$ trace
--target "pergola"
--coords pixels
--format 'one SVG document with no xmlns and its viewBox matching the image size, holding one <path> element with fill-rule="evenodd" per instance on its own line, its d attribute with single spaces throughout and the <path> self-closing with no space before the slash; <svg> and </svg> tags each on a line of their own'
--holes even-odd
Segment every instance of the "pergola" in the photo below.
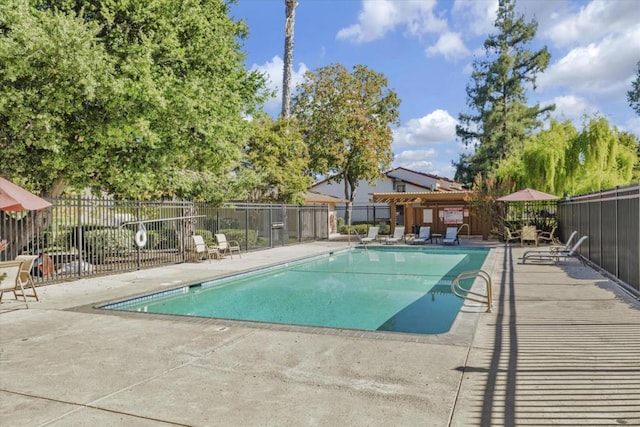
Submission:
<svg viewBox="0 0 640 427">
<path fill-rule="evenodd" d="M 401 206 L 404 213 L 404 223 L 406 232 L 412 233 L 416 226 L 428 225 L 432 227 L 432 232 L 443 232 L 449 224 L 459 226 L 464 223 L 469 224 L 469 234 L 481 234 L 481 229 L 479 223 L 471 213 L 472 209 L 466 200 L 472 191 L 454 191 L 404 192 L 372 193 L 372 203 L 386 203 L 390 205 L 390 222 L 393 229 L 397 221 L 399 206 Z"/>
</svg>

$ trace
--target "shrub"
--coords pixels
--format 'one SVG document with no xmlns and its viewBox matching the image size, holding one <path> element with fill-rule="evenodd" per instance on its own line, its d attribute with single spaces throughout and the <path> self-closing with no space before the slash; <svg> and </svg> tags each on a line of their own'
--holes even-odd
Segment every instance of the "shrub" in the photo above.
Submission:
<svg viewBox="0 0 640 427">
<path fill-rule="evenodd" d="M 174 249 L 178 247 L 178 237 L 174 229 L 160 229 L 158 230 L 148 230 L 147 233 L 148 239 L 146 247 L 152 249 Z"/>
<path fill-rule="evenodd" d="M 93 263 L 103 263 L 107 257 L 126 255 L 135 248 L 135 231 L 126 229 L 102 229 L 89 231 L 84 233 L 84 245 L 87 258 Z"/>
<path fill-rule="evenodd" d="M 194 235 L 200 235 L 202 236 L 205 243 L 209 246 L 214 245 L 215 243 L 215 239 L 213 234 L 210 230 L 204 229 L 198 229 L 194 230 Z"/>
<path fill-rule="evenodd" d="M 350 227 L 346 225 L 340 227 L 338 230 L 340 234 L 349 234 L 349 230 L 352 229 L 351 234 L 354 234 L 353 231 L 362 236 L 368 234 L 368 230 L 369 226 L 368 224 L 360 224 L 356 225 L 353 225 Z"/>
<path fill-rule="evenodd" d="M 246 233 L 245 229 L 226 229 L 224 230 L 219 230 L 219 233 L 225 234 L 228 241 L 235 240 L 239 243 L 240 247 L 244 249 L 254 247 L 256 246 L 258 239 L 258 230 L 246 230 L 249 232 Z"/>
</svg>

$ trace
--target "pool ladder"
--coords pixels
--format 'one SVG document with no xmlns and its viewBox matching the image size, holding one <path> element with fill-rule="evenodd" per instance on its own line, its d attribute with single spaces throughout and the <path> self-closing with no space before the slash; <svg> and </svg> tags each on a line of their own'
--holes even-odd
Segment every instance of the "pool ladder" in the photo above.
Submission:
<svg viewBox="0 0 640 427">
<path fill-rule="evenodd" d="M 483 270 L 470 270 L 459 273 L 451 282 L 451 291 L 458 297 L 483 304 L 488 304 L 487 312 L 492 312 L 492 284 L 490 275 Z M 476 278 L 480 278 L 484 280 L 486 285 L 486 294 L 474 292 L 466 289 L 461 286 L 460 281 L 467 279 L 473 279 Z"/>
</svg>

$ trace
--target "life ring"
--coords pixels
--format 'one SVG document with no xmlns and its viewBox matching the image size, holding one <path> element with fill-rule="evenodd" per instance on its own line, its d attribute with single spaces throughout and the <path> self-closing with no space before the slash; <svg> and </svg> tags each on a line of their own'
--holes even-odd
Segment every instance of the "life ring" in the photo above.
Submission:
<svg viewBox="0 0 640 427">
<path fill-rule="evenodd" d="M 146 230 L 143 224 L 141 223 L 137 232 L 135 236 L 135 241 L 136 245 L 140 248 L 142 248 L 146 245 L 147 241 L 147 235 Z"/>
</svg>

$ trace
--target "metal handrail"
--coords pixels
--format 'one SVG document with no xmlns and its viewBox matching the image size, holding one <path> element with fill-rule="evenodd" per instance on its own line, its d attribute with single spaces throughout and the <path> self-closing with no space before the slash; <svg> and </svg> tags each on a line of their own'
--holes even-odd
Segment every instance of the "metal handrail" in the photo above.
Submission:
<svg viewBox="0 0 640 427">
<path fill-rule="evenodd" d="M 492 284 L 490 275 L 483 270 L 470 270 L 459 273 L 451 282 L 451 289 L 453 294 L 461 298 L 483 304 L 488 304 L 487 312 L 492 312 Z M 481 293 L 474 292 L 470 290 L 465 289 L 460 285 L 460 281 L 465 279 L 478 278 L 478 277 L 482 278 L 486 284 L 486 295 Z M 465 295 L 461 292 L 467 293 Z"/>
<path fill-rule="evenodd" d="M 465 227 L 467 231 L 467 237 L 469 240 L 470 236 L 470 229 L 469 224 L 465 223 L 463 223 L 458 229 L 457 233 L 460 235 L 460 233 Z"/>
</svg>

